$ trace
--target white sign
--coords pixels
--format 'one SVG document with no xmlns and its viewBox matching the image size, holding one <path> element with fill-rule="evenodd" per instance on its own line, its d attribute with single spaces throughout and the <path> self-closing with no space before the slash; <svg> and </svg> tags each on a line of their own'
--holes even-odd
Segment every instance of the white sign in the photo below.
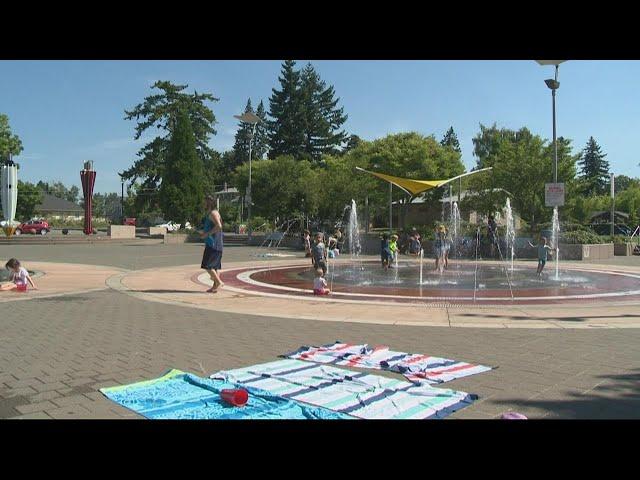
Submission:
<svg viewBox="0 0 640 480">
<path fill-rule="evenodd" d="M 545 186 L 545 205 L 548 207 L 564 206 L 565 202 L 565 183 L 546 183 Z"/>
</svg>

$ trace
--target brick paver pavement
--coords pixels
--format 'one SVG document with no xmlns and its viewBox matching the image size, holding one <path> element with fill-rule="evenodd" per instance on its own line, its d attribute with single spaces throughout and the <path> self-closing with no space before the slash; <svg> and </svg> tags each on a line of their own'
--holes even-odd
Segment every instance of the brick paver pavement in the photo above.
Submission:
<svg viewBox="0 0 640 480">
<path fill-rule="evenodd" d="M 573 329 L 493 329 L 402 326 L 276 318 L 216 312 L 145 301 L 111 290 L 4 303 L 0 317 L 0 418 L 138 418 L 136 414 L 109 401 L 98 392 L 98 388 L 129 383 L 158 376 L 171 367 L 203 375 L 222 369 L 275 360 L 277 355 L 302 345 L 324 343 L 336 340 L 390 345 L 394 349 L 449 357 L 472 362 L 499 366 L 497 370 L 447 383 L 446 387 L 480 394 L 480 400 L 449 418 L 494 418 L 507 410 L 516 410 L 534 418 L 640 418 L 640 329 L 577 330 Z M 194 263 L 201 250 L 192 246 L 111 247 L 80 246 L 55 251 L 55 261 L 72 261 L 135 268 Z M 22 260 L 46 260 L 41 252 L 14 254 Z M 228 258 L 247 259 L 247 249 L 230 250 Z M 0 257 L 9 256 L 9 247 L 3 247 Z"/>
</svg>

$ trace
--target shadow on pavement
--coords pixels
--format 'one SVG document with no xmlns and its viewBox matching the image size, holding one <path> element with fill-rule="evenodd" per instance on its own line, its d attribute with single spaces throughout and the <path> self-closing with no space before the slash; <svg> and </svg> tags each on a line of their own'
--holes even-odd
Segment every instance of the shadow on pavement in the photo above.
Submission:
<svg viewBox="0 0 640 480">
<path fill-rule="evenodd" d="M 576 389 L 559 387 L 554 389 L 554 396 L 562 396 L 566 398 L 538 399 L 534 398 L 526 400 L 515 398 L 493 400 L 499 404 L 508 404 L 515 409 L 519 407 L 523 409 L 525 414 L 528 408 L 550 412 L 546 418 L 593 419 L 640 419 L 640 368 L 628 373 L 594 377 L 603 380 L 597 386 L 585 392 L 580 393 Z M 540 395 L 544 398 L 544 392 Z"/>
<path fill-rule="evenodd" d="M 602 318 L 640 318 L 640 315 L 630 314 L 608 315 L 579 316 L 571 317 L 556 317 L 558 318 L 551 317 L 547 318 L 522 315 L 519 316 L 515 315 L 487 314 L 463 313 L 458 316 L 465 317 L 497 318 L 503 319 L 520 320 L 552 320 L 563 321 L 580 322 Z"/>
</svg>

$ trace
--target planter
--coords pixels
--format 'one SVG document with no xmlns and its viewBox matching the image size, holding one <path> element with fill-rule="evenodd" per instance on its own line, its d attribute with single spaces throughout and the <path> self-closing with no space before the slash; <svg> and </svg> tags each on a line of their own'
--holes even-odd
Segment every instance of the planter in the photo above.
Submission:
<svg viewBox="0 0 640 480">
<path fill-rule="evenodd" d="M 136 234 L 135 227 L 127 225 L 112 225 L 108 228 L 107 232 L 110 238 L 115 239 L 136 239 Z"/>
<path fill-rule="evenodd" d="M 597 260 L 614 258 L 614 243 L 609 243 L 607 244 L 560 244 L 560 260 Z"/>
<path fill-rule="evenodd" d="M 189 242 L 197 242 L 197 239 L 191 239 L 188 234 L 179 234 L 169 233 L 164 235 L 164 244 L 181 244 Z"/>
<path fill-rule="evenodd" d="M 617 256 L 632 256 L 633 254 L 634 248 L 634 244 L 630 243 L 624 243 L 622 244 L 614 244 L 614 255 Z"/>
</svg>

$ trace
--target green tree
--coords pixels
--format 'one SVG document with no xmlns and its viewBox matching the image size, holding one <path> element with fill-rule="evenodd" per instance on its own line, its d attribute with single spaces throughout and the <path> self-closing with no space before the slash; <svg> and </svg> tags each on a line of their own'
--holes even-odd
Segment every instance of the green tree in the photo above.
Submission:
<svg viewBox="0 0 640 480">
<path fill-rule="evenodd" d="M 75 186 L 68 188 L 61 182 L 59 181 L 49 184 L 48 182 L 38 181 L 37 186 L 42 192 L 47 194 L 52 195 L 58 198 L 65 199 L 71 202 L 76 203 L 78 202 L 80 191 L 79 187 Z"/>
<path fill-rule="evenodd" d="M 334 87 L 326 84 L 309 62 L 300 74 L 300 88 L 302 107 L 304 120 L 302 124 L 304 131 L 304 143 L 303 152 L 305 156 L 317 162 L 323 154 L 337 154 L 348 136 L 341 128 L 347 119 L 342 107 L 338 108 L 339 98 L 335 98 Z"/>
<path fill-rule="evenodd" d="M 367 155 L 347 154 L 340 157 L 330 155 L 323 157 L 324 168 L 317 168 L 318 179 L 317 183 L 321 185 L 318 212 L 319 219 L 335 221 L 341 219 L 345 206 L 350 205 L 352 199 L 360 206 L 364 205 L 366 196 L 370 196 L 370 205 L 376 205 L 376 199 L 378 199 L 377 205 L 387 206 L 384 198 L 389 199 L 381 193 L 387 192 L 380 181 L 371 175 L 356 171 L 355 167 L 370 168 Z M 308 212 L 311 216 L 314 212 Z"/>
<path fill-rule="evenodd" d="M 255 113 L 262 121 L 256 124 L 255 134 L 252 147 L 252 158 L 260 160 L 264 158 L 269 148 L 268 126 L 267 121 L 267 116 L 263 101 L 261 100 Z"/>
<path fill-rule="evenodd" d="M 302 103 L 302 97 L 300 89 L 300 72 L 295 69 L 295 61 L 289 59 L 283 63 L 279 79 L 280 85 L 280 90 L 272 89 L 269 114 L 271 118 L 268 123 L 269 135 L 269 148 L 268 158 L 273 159 L 282 155 L 291 155 L 295 158 L 301 158 L 304 150 L 304 131 L 301 127 L 305 121 Z"/>
<path fill-rule="evenodd" d="M 233 149 L 233 168 L 243 163 L 248 161 L 249 155 L 249 145 L 252 140 L 252 134 L 253 126 L 252 124 L 239 121 L 238 129 L 235 135 L 235 141 Z M 254 113 L 251 104 L 251 99 L 248 98 L 244 113 Z M 252 157 L 255 152 L 252 151 Z"/>
<path fill-rule="evenodd" d="M 426 136 L 413 132 L 389 135 L 371 142 L 362 142 L 344 157 L 362 167 L 396 176 L 418 179 L 446 179 L 463 173 L 465 169 L 459 153 L 450 148 L 445 148 L 432 136 Z M 368 194 L 370 206 L 388 209 L 388 186 L 380 180 L 375 180 Z M 400 225 L 404 226 L 404 220 L 409 204 L 419 196 L 409 196 L 403 191 L 398 188 L 393 188 L 393 199 L 398 201 L 404 206 L 401 210 Z M 421 196 L 433 201 L 439 199 L 443 193 L 443 189 L 436 189 Z M 365 175 L 354 171 L 352 175 Z"/>
<path fill-rule="evenodd" d="M 480 124 L 480 131 L 473 139 L 475 154 L 478 168 L 493 167 L 492 171 L 472 177 L 467 182 L 472 193 L 463 203 L 463 207 L 490 214 L 502 209 L 508 195 L 514 208 L 522 218 L 534 227 L 550 218 L 552 209 L 545 207 L 544 196 L 545 183 L 551 182 L 553 178 L 553 145 L 524 128 L 518 130 L 498 129 L 495 124 L 489 128 Z M 560 137 L 558 141 L 558 178 L 567 184 L 567 196 L 572 195 L 576 169 L 575 164 L 578 156 L 571 154 L 571 141 Z"/>
<path fill-rule="evenodd" d="M 125 110 L 125 120 L 137 120 L 134 139 L 139 140 L 143 134 L 150 129 L 158 131 L 159 135 L 140 149 L 137 154 L 138 158 L 132 167 L 120 173 L 121 177 L 133 184 L 140 178 L 142 188 L 149 190 L 157 189 L 164 175 L 166 157 L 173 130 L 177 125 L 177 115 L 180 110 L 184 110 L 189 118 L 194 134 L 196 151 L 201 164 L 210 158 L 213 152 L 208 143 L 211 136 L 216 134 L 214 127 L 216 120 L 213 111 L 205 103 L 219 101 L 212 94 L 195 92 L 191 94 L 183 92 L 189 85 L 175 85 L 168 81 L 158 81 L 151 88 L 158 89 L 161 93 L 151 95 L 131 110 Z"/>
<path fill-rule="evenodd" d="M 19 155 L 23 150 L 22 142 L 19 137 L 11 132 L 8 115 L 4 114 L 0 114 L 0 163 L 8 160 L 10 153 L 13 157 Z"/>
<path fill-rule="evenodd" d="M 171 135 L 171 139 L 168 147 L 165 162 L 163 179 L 160 189 L 160 206 L 167 220 L 172 220 L 181 224 L 187 221 L 194 223 L 200 218 L 204 196 L 203 181 L 203 168 L 202 161 L 198 156 L 196 145 L 196 138 L 188 114 L 185 110 L 179 110 L 176 116 L 176 122 Z"/>
<path fill-rule="evenodd" d="M 455 152 L 461 153 L 461 150 L 458 139 L 453 127 L 450 127 L 446 133 L 441 141 L 441 145 L 451 147 Z"/>
<path fill-rule="evenodd" d="M 593 194 L 605 194 L 609 184 L 609 163 L 605 160 L 606 154 L 603 154 L 600 147 L 592 136 L 590 137 L 585 148 L 583 149 L 580 161 L 581 171 L 581 175 L 586 181 L 586 188 L 584 193 L 588 195 Z"/>
<path fill-rule="evenodd" d="M 616 196 L 615 202 L 616 210 L 619 210 L 629 214 L 629 223 L 631 227 L 638 225 L 640 221 L 640 188 L 637 184 L 629 187 Z"/>
<path fill-rule="evenodd" d="M 308 161 L 298 161 L 291 156 L 283 156 L 255 163 L 252 169 L 252 189 L 253 215 L 273 219 L 277 217 L 281 219 L 290 219 L 305 213 L 313 215 L 317 212 L 320 186 L 317 180 L 317 173 Z M 243 164 L 237 168 L 234 177 L 234 183 L 240 191 L 245 191 L 248 185 L 248 164 Z"/>
<path fill-rule="evenodd" d="M 42 192 L 37 186 L 29 182 L 23 182 L 19 180 L 18 183 L 18 188 L 16 212 L 16 219 L 20 219 L 22 221 L 26 221 L 33 217 L 37 212 L 37 208 L 42 202 Z"/>
<path fill-rule="evenodd" d="M 354 134 L 350 135 L 344 148 L 342 152 L 340 153 L 345 154 L 354 149 L 362 142 L 362 139 L 358 136 Z"/>
<path fill-rule="evenodd" d="M 631 187 L 640 187 L 640 179 L 634 178 L 624 175 L 617 175 L 615 178 L 614 187 L 616 195 L 626 190 Z"/>
</svg>

